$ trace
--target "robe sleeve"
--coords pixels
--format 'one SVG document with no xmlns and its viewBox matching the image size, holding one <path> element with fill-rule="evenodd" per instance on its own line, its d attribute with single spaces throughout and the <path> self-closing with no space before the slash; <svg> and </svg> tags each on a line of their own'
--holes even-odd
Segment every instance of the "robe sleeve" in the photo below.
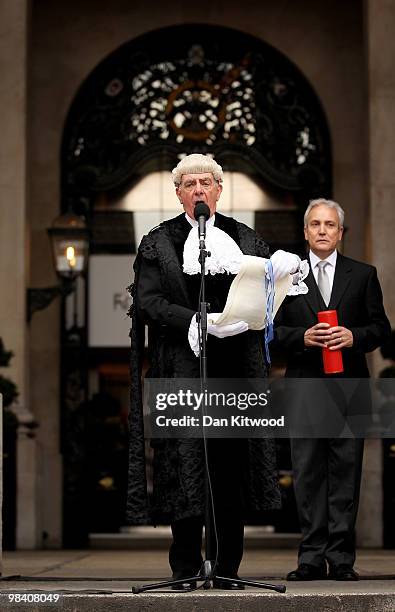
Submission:
<svg viewBox="0 0 395 612">
<path fill-rule="evenodd" d="M 195 311 L 186 307 L 168 301 L 164 295 L 161 280 L 160 269 L 156 259 L 149 260 L 142 258 L 140 270 L 139 281 L 136 287 L 136 306 L 138 314 L 145 322 L 154 322 L 160 324 L 164 324 L 185 333 L 187 336 L 189 330 L 192 318 L 196 313 Z"/>
</svg>

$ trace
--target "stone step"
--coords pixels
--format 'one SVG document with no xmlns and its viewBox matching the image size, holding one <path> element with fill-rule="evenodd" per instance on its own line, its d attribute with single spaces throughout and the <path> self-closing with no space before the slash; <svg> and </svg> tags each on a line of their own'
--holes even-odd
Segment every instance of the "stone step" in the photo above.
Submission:
<svg viewBox="0 0 395 612">
<path fill-rule="evenodd" d="M 154 548 L 167 549 L 171 542 L 171 532 L 169 526 L 161 526 L 157 527 L 147 526 L 138 526 L 136 527 L 122 527 L 120 533 L 91 533 L 89 536 L 89 546 L 93 549 L 112 549 L 116 550 L 125 549 L 150 549 Z M 275 533 L 271 527 L 251 526 L 245 527 L 245 549 L 257 548 L 266 549 L 293 549 L 297 548 L 300 538 L 300 534 L 290 533 Z"/>
<path fill-rule="evenodd" d="M 10 600 L 10 594 L 3 589 L 0 595 L 0 609 L 4 612 L 22 612 L 26 610 L 33 612 L 40 612 L 44 609 L 48 612 L 133 612 L 195 612 L 257 612 L 263 610 L 267 612 L 316 612 L 321 610 L 327 612 L 352 612 L 366 610 L 370 612 L 383 612 L 395 609 L 395 592 L 349 592 L 345 591 L 309 593 L 307 588 L 303 593 L 293 592 L 281 594 L 258 590 L 236 593 L 232 592 L 202 591 L 181 594 L 164 592 L 158 593 L 133 594 L 129 592 L 93 591 L 62 591 L 57 584 L 56 592 L 61 596 L 56 603 L 15 602 Z M 48 593 L 48 585 L 46 591 L 34 589 L 38 596 Z"/>
</svg>

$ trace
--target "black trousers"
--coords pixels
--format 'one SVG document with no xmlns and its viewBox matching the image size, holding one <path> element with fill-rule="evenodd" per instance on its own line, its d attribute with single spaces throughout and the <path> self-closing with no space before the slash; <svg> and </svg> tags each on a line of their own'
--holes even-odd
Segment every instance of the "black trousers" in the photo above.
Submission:
<svg viewBox="0 0 395 612">
<path fill-rule="evenodd" d="M 355 524 L 358 510 L 364 440 L 360 439 L 335 438 L 337 439 L 291 439 L 291 450 L 295 493 L 302 535 L 302 541 L 299 548 L 299 564 L 304 563 L 319 566 L 327 560 L 331 565 L 346 564 L 354 565 L 355 559 Z"/>
<path fill-rule="evenodd" d="M 216 570 L 217 575 L 233 576 L 237 573 L 243 554 L 245 496 L 244 495 L 247 448 L 248 441 L 236 439 L 208 439 L 208 446 L 209 463 L 214 502 L 214 507 L 218 540 L 218 562 Z M 202 563 L 201 547 L 202 543 L 202 530 L 204 522 L 204 516 L 186 518 L 172 523 L 173 542 L 169 552 L 169 562 L 174 575 L 183 577 L 196 575 L 199 571 Z M 213 527 L 211 546 L 214 556 L 216 552 L 216 541 Z"/>
</svg>

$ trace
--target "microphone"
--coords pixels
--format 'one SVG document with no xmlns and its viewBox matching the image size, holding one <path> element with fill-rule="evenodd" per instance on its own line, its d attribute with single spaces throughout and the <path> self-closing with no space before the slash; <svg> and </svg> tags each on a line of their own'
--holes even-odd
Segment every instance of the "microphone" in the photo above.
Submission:
<svg viewBox="0 0 395 612">
<path fill-rule="evenodd" d="M 207 204 L 202 201 L 197 201 L 194 210 L 194 216 L 198 223 L 198 228 L 199 240 L 205 240 L 206 234 L 206 222 L 210 215 L 210 210 Z"/>
</svg>

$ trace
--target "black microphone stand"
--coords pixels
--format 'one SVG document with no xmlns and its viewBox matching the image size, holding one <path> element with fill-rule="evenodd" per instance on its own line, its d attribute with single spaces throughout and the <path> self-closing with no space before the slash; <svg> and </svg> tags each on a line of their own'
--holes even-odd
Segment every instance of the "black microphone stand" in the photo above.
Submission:
<svg viewBox="0 0 395 612">
<path fill-rule="evenodd" d="M 203 431 L 203 439 L 206 462 L 205 479 L 205 558 L 198 575 L 176 580 L 164 581 L 132 588 L 132 592 L 136 594 L 148 591 L 190 583 L 203 582 L 203 589 L 210 589 L 216 581 L 226 584 L 235 584 L 262 588 L 282 593 L 286 593 L 286 586 L 270 584 L 256 581 L 219 576 L 215 573 L 216 567 L 215 555 L 213 555 L 212 536 L 213 529 L 214 511 L 209 469 L 209 461 L 207 441 Z M 199 309 L 197 318 L 200 329 L 200 360 L 201 390 L 203 394 L 207 386 L 207 354 L 206 350 L 207 330 L 207 310 L 209 305 L 205 300 L 205 260 L 212 255 L 206 250 L 205 239 L 205 233 L 199 236 L 199 262 L 201 266 L 201 285 Z M 187 590 L 183 589 L 175 592 L 182 593 L 196 590 L 195 586 Z M 202 406 L 202 414 L 206 407 L 203 399 Z"/>
</svg>

